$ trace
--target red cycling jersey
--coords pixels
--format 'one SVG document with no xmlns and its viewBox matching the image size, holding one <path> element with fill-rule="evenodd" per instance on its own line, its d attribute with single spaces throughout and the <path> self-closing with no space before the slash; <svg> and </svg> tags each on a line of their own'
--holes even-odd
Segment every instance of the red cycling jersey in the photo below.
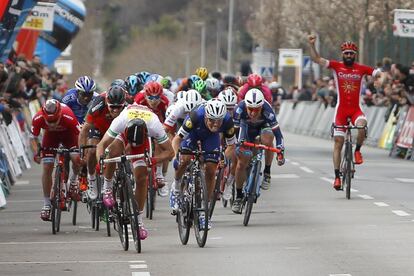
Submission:
<svg viewBox="0 0 414 276">
<path fill-rule="evenodd" d="M 160 101 L 158 105 L 155 109 L 152 109 L 150 105 L 148 103 L 145 97 L 145 92 L 141 91 L 135 97 L 134 101 L 139 105 L 143 105 L 149 108 L 153 112 L 157 115 L 160 121 L 163 122 L 165 121 L 165 116 L 167 108 L 168 108 L 169 102 L 168 98 L 163 95 L 160 96 Z"/>
<path fill-rule="evenodd" d="M 86 122 L 93 125 L 95 129 L 97 129 L 101 135 L 105 134 L 114 118 L 110 115 L 108 107 L 106 103 L 106 92 L 102 93 L 96 98 L 94 100 L 91 107 L 88 112 L 86 118 Z"/>
<path fill-rule="evenodd" d="M 370 75 L 374 76 L 377 72 L 374 68 L 361 64 L 355 63 L 351 66 L 347 66 L 342 62 L 331 60 L 327 63 L 327 68 L 332 69 L 337 89 L 338 97 L 334 121 L 336 125 L 346 125 L 348 116 L 353 124 L 360 118 L 365 119 L 365 116 L 361 109 L 360 102 L 360 96 L 362 88 L 362 84 L 364 75 Z M 335 133 L 343 135 L 344 130 L 337 130 L 341 133 Z"/>
<path fill-rule="evenodd" d="M 265 85 L 263 84 L 259 87 L 251 87 L 247 84 L 249 83 L 245 83 L 239 90 L 237 94 L 238 96 L 238 102 L 244 100 L 246 94 L 250 89 L 255 88 L 259 89 L 263 94 L 265 98 L 266 101 L 271 104 L 273 102 L 272 98 L 272 94 L 270 89 Z"/>
</svg>

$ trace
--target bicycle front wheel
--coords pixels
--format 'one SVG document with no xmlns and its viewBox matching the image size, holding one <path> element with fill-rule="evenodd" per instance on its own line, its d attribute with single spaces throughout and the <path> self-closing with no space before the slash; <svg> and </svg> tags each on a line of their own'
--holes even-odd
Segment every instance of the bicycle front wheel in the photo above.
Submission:
<svg viewBox="0 0 414 276">
<path fill-rule="evenodd" d="M 186 196 L 186 194 L 188 190 L 188 179 L 184 176 L 182 179 L 181 186 L 182 188 L 182 192 L 180 192 L 178 201 L 179 203 L 179 207 L 177 211 L 177 219 L 176 217 L 178 228 L 179 236 L 182 244 L 185 245 L 188 243 L 191 225 L 191 205 L 189 199 L 190 198 Z"/>
<path fill-rule="evenodd" d="M 210 197 L 209 215 L 210 220 L 211 218 L 215 208 L 216 202 L 221 192 L 220 189 L 220 185 L 223 177 L 224 169 L 225 168 L 219 168 L 219 170 L 216 176 L 215 187 L 211 199 Z"/>
<path fill-rule="evenodd" d="M 52 229 L 52 233 L 55 234 L 60 231 L 60 226 L 61 210 L 60 206 L 61 196 L 61 174 L 62 172 L 60 167 L 57 167 L 55 172 L 55 176 L 52 191 L 52 196 L 53 194 L 51 205 L 51 215 Z"/>
<path fill-rule="evenodd" d="M 138 212 L 138 206 L 134 196 L 131 180 L 128 176 L 125 179 L 125 183 L 124 183 L 126 192 L 127 206 L 127 210 L 128 216 L 130 219 L 131 230 L 134 241 L 135 248 L 138 253 L 141 253 L 141 240 L 139 234 Z"/>
<path fill-rule="evenodd" d="M 352 154 L 352 146 L 350 142 L 346 144 L 346 182 L 345 180 L 346 186 L 346 198 L 349 200 L 351 196 L 351 187 L 352 169 L 352 161 L 353 163 Z"/>
<path fill-rule="evenodd" d="M 245 200 L 245 205 L 246 205 L 243 223 L 245 227 L 246 226 L 248 225 L 255 200 L 256 194 L 256 185 L 260 185 L 260 183 L 258 183 L 259 179 L 260 170 L 258 168 L 257 162 L 251 171 L 251 173 L 249 176 L 247 186 L 249 189 L 246 194 L 247 198 Z"/>
<path fill-rule="evenodd" d="M 197 243 L 200 247 L 204 247 L 207 239 L 208 227 L 208 220 L 209 216 L 208 211 L 209 211 L 208 200 L 208 195 L 205 181 L 205 177 L 204 173 L 200 170 L 194 178 L 193 210 L 194 222 L 194 230 Z M 204 217 L 204 219 L 201 218 Z"/>
<path fill-rule="evenodd" d="M 116 201 L 114 208 L 113 206 L 114 218 L 114 227 L 117 232 L 121 242 L 121 244 L 124 250 L 127 251 L 129 247 L 127 220 L 124 216 L 126 216 L 127 212 L 126 209 L 126 204 L 124 196 L 122 193 L 122 190 L 117 187 L 117 183 L 116 185 L 115 183 L 113 193 L 114 193 L 114 197 Z"/>
</svg>

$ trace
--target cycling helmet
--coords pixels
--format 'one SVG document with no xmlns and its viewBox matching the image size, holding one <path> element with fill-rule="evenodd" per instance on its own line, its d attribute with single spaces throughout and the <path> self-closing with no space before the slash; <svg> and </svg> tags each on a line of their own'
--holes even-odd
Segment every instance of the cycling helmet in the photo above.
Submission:
<svg viewBox="0 0 414 276">
<path fill-rule="evenodd" d="M 160 81 L 162 82 L 160 82 L 163 87 L 163 88 L 168 89 L 170 89 L 172 85 L 172 83 L 171 78 L 165 77 Z"/>
<path fill-rule="evenodd" d="M 216 91 L 220 90 L 221 86 L 219 80 L 215 78 L 209 78 L 204 82 L 206 82 L 206 86 L 207 90 L 212 91 L 212 90 Z"/>
<path fill-rule="evenodd" d="M 82 76 L 76 80 L 75 85 L 76 89 L 81 93 L 88 95 L 93 95 L 96 89 L 96 85 L 93 79 L 88 76 Z"/>
<path fill-rule="evenodd" d="M 245 102 L 247 107 L 256 108 L 261 107 L 264 103 L 265 99 L 263 94 L 259 89 L 253 88 L 254 89 L 250 89 L 246 94 L 244 100 Z"/>
<path fill-rule="evenodd" d="M 205 81 L 206 80 L 208 76 L 208 72 L 207 68 L 203 67 L 198 67 L 200 68 L 197 68 L 195 72 L 197 76 L 198 76 L 203 80 Z"/>
<path fill-rule="evenodd" d="M 225 104 L 228 109 L 233 109 L 234 107 L 237 103 L 237 97 L 232 88 L 229 87 L 219 93 L 218 98 L 219 99 Z"/>
<path fill-rule="evenodd" d="M 192 88 L 196 90 L 200 93 L 203 93 L 205 90 L 206 89 L 206 85 L 205 81 L 204 81 L 200 79 L 201 80 L 199 80 L 194 83 L 193 82 L 193 86 Z"/>
<path fill-rule="evenodd" d="M 47 123 L 53 123 L 59 120 L 62 115 L 61 105 L 60 102 L 54 99 L 50 99 L 46 101 L 42 108 L 43 114 L 45 119 Z"/>
<path fill-rule="evenodd" d="M 131 143 L 131 145 L 136 147 L 144 144 L 147 138 L 147 127 L 144 120 L 136 118 L 129 121 L 126 128 L 126 135 L 128 143 Z"/>
<path fill-rule="evenodd" d="M 114 85 L 116 86 L 111 86 L 108 91 L 106 97 L 108 104 L 119 105 L 124 105 L 125 103 L 126 97 L 126 93 L 127 93 L 123 87 L 118 85 Z"/>
<path fill-rule="evenodd" d="M 225 116 L 227 111 L 226 106 L 222 101 L 216 98 L 215 98 L 206 102 L 205 107 L 205 114 L 206 118 L 217 120 L 223 119 Z"/>
<path fill-rule="evenodd" d="M 223 79 L 223 84 L 226 86 L 230 85 L 233 86 L 238 87 L 239 85 L 238 79 L 233 75 L 226 75 Z"/>
<path fill-rule="evenodd" d="M 259 75 L 255 73 L 251 74 L 250 74 L 247 79 L 247 84 L 248 82 L 249 87 L 258 87 L 262 84 L 263 80 L 263 78 Z"/>
<path fill-rule="evenodd" d="M 115 85 L 122 86 L 126 91 L 127 89 L 127 85 L 125 81 L 121 79 L 115 79 L 111 84 L 110 86 L 117 86 Z"/>
<path fill-rule="evenodd" d="M 189 112 L 195 107 L 202 102 L 202 98 L 198 91 L 194 90 L 195 89 L 191 89 L 184 93 L 182 100 L 181 98 L 181 101 L 184 106 L 185 112 Z"/>
<path fill-rule="evenodd" d="M 138 82 L 138 77 L 137 79 L 136 75 L 129 75 L 125 80 L 125 84 L 127 93 L 132 96 L 135 96 L 139 91 L 138 92 L 138 87 L 139 83 Z"/>
<path fill-rule="evenodd" d="M 341 51 L 343 52 L 348 51 L 352 51 L 356 53 L 358 52 L 358 48 L 356 44 L 354 42 L 350 41 L 346 41 L 341 44 Z"/>
<path fill-rule="evenodd" d="M 138 80 L 141 84 L 145 84 L 148 78 L 151 74 L 149 72 L 143 71 L 142 72 L 136 73 L 136 75 L 138 79 Z"/>
<path fill-rule="evenodd" d="M 161 81 L 163 78 L 161 75 L 157 74 L 152 74 L 147 78 L 146 83 L 153 81 L 151 82 L 156 82 L 161 83 Z"/>
<path fill-rule="evenodd" d="M 187 83 L 188 87 L 192 88 L 194 83 L 199 80 L 200 80 L 202 79 L 198 76 L 196 75 L 192 75 L 187 79 Z"/>
<path fill-rule="evenodd" d="M 158 96 L 162 95 L 163 91 L 163 88 L 160 83 L 153 81 L 149 82 L 144 86 L 144 88 L 145 94 L 148 96 Z"/>
</svg>

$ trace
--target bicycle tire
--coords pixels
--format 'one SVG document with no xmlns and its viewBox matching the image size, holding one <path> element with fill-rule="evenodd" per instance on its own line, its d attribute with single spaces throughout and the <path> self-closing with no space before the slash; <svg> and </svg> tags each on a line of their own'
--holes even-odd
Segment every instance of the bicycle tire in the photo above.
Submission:
<svg viewBox="0 0 414 276">
<path fill-rule="evenodd" d="M 147 200 L 147 204 L 148 210 L 147 209 L 148 214 L 147 219 L 148 217 L 151 221 L 153 217 L 154 206 L 155 204 L 155 197 L 156 193 L 154 187 L 154 182 L 153 184 L 154 178 L 153 174 L 152 169 L 148 177 L 148 187 L 147 196 L 148 196 Z"/>
<path fill-rule="evenodd" d="M 202 170 L 199 170 L 194 178 L 193 208 L 194 226 L 194 230 L 197 243 L 200 247 L 204 247 L 206 243 L 208 231 L 208 220 L 209 216 L 208 211 L 209 211 L 208 202 L 208 197 L 204 174 Z M 200 220 L 199 222 L 200 213 L 204 213 L 204 218 L 205 216 L 203 229 L 200 229 Z"/>
<path fill-rule="evenodd" d="M 352 156 L 352 146 L 350 142 L 348 142 L 346 146 L 347 147 L 346 168 L 346 198 L 349 200 L 351 197 L 351 181 L 352 175 L 351 177 L 352 171 L 352 161 L 353 163 Z"/>
<path fill-rule="evenodd" d="M 90 204 L 91 208 L 90 206 L 91 213 L 90 211 L 91 215 L 91 228 L 94 229 L 95 229 L 95 222 L 96 210 L 96 206 L 94 202 L 91 202 Z"/>
<path fill-rule="evenodd" d="M 141 253 L 141 240 L 139 234 L 138 213 L 138 208 L 137 203 L 135 199 L 132 187 L 131 179 L 129 177 L 125 177 L 125 181 L 124 185 L 126 186 L 126 190 L 127 206 L 127 212 L 129 212 L 130 222 L 131 226 L 131 230 L 134 241 L 135 248 L 137 252 L 137 253 Z"/>
<path fill-rule="evenodd" d="M 60 190 L 61 170 L 59 166 L 58 166 L 55 171 L 55 175 L 54 180 L 52 192 L 53 193 L 53 197 L 51 207 L 51 213 L 52 229 L 52 233 L 55 234 L 60 231 L 60 225 L 59 227 L 60 221 L 60 215 L 58 215 L 60 208 L 60 195 L 61 191 Z"/>
<path fill-rule="evenodd" d="M 72 216 L 72 223 L 75 227 L 77 220 L 77 205 L 78 207 L 77 201 L 73 201 L 72 199 L 72 207 L 73 205 L 72 211 L 73 209 L 72 213 L 73 211 Z"/>
<path fill-rule="evenodd" d="M 212 192 L 212 197 L 210 198 L 209 211 L 209 217 L 211 220 L 212 215 L 214 211 L 217 199 L 217 198 L 221 192 L 220 189 L 220 185 L 223 177 L 224 169 L 225 168 L 219 168 L 219 170 L 216 176 L 216 179 L 213 194 Z"/>
<path fill-rule="evenodd" d="M 96 207 L 95 216 L 95 231 L 99 231 L 100 223 L 100 218 L 102 211 L 102 204 L 104 203 L 100 203 L 98 204 L 97 202 L 95 209 Z"/>
<path fill-rule="evenodd" d="M 123 246 L 124 251 L 128 251 L 129 247 L 127 219 L 123 218 L 126 213 L 126 203 L 123 196 L 122 192 L 123 191 L 118 188 L 116 183 L 115 182 L 113 191 L 116 202 L 113 210 L 115 210 L 114 223 L 114 227 L 117 232 L 121 242 L 122 248 Z"/>
<path fill-rule="evenodd" d="M 109 209 L 105 207 L 104 212 L 104 219 L 106 223 L 107 235 L 109 238 L 111 235 L 111 227 L 110 222 L 111 224 L 110 218 L 111 220 L 110 211 Z"/>
<path fill-rule="evenodd" d="M 224 193 L 226 183 L 230 173 L 230 167 L 231 162 L 229 162 L 225 167 L 223 173 L 221 183 L 221 191 L 223 191 Z M 227 208 L 228 204 L 230 200 L 226 200 L 222 197 L 221 201 L 224 208 Z M 232 195 L 234 191 L 232 189 Z M 234 186 L 233 184 L 232 186 Z"/>
<path fill-rule="evenodd" d="M 243 222 L 244 227 L 245 226 L 249 226 L 248 225 L 255 200 L 256 189 L 256 185 L 260 185 L 260 183 L 257 183 L 259 179 L 260 168 L 258 168 L 258 163 L 256 162 L 253 168 L 252 173 L 249 174 L 249 177 L 248 182 L 253 181 L 252 185 L 247 185 L 251 187 L 251 191 L 248 191 L 246 201 L 245 199 L 246 207 Z"/>
<path fill-rule="evenodd" d="M 177 213 L 177 219 L 176 217 L 180 240 L 183 245 L 185 245 L 188 243 L 191 225 L 191 212 L 192 212 L 190 203 L 188 197 L 186 197 L 184 192 L 180 192 L 179 199 L 180 204 Z M 182 191 L 188 191 L 188 179 L 184 176 L 182 179 L 181 183 Z"/>
</svg>

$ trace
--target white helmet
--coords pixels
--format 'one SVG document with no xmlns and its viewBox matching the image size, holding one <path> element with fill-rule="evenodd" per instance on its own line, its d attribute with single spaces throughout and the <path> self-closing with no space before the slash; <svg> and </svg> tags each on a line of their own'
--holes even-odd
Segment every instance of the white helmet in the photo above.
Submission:
<svg viewBox="0 0 414 276">
<path fill-rule="evenodd" d="M 185 93 L 187 92 L 185 91 L 178 91 L 175 96 L 176 98 L 176 102 L 183 98 Z"/>
<path fill-rule="evenodd" d="M 265 99 L 263 94 L 259 89 L 253 88 L 254 89 L 250 89 L 246 94 L 244 100 L 246 104 L 247 107 L 258 108 L 256 107 L 261 107 L 264 103 Z"/>
<path fill-rule="evenodd" d="M 226 88 L 226 89 L 220 92 L 218 96 L 219 99 L 225 104 L 227 108 L 234 108 L 234 107 L 237 103 L 237 98 L 232 88 Z"/>
<path fill-rule="evenodd" d="M 217 90 L 215 91 L 220 90 L 221 86 L 219 80 L 215 78 L 208 78 L 206 81 L 206 86 L 207 90 Z"/>
<path fill-rule="evenodd" d="M 215 98 L 206 102 L 205 107 L 205 116 L 210 119 L 214 119 L 216 120 L 223 119 L 225 116 L 227 112 L 227 109 L 225 104 L 220 100 L 216 98 Z"/>
<path fill-rule="evenodd" d="M 183 97 L 181 100 L 182 104 L 183 103 L 185 110 L 185 112 L 189 112 L 195 107 L 199 104 L 201 103 L 202 98 L 199 92 L 193 89 L 191 89 L 186 92 L 185 92 Z"/>
</svg>

